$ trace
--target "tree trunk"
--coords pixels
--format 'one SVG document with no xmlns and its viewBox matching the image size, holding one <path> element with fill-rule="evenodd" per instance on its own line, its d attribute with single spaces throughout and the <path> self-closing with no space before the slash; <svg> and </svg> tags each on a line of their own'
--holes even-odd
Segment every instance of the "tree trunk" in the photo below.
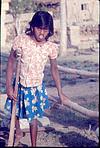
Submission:
<svg viewBox="0 0 100 148">
<path fill-rule="evenodd" d="M 15 16 L 11 15 L 13 16 L 14 27 L 15 33 L 16 36 L 21 34 L 21 29 L 20 18 L 20 14 Z"/>
<path fill-rule="evenodd" d="M 99 78 L 99 73 L 95 72 L 93 72 L 82 70 L 75 69 L 71 68 L 65 67 L 58 65 L 57 68 L 58 66 L 58 70 L 68 73 L 75 74 L 79 74 L 79 75 L 88 77 Z M 50 67 L 50 64 L 45 65 L 49 67 Z"/>
<path fill-rule="evenodd" d="M 73 102 L 65 96 L 64 99 L 63 104 L 68 107 L 86 116 L 94 118 L 98 118 L 99 116 L 99 112 L 97 111 L 93 111 L 81 106 L 78 104 L 74 102 Z M 59 105 L 56 99 L 54 97 L 50 97 L 49 96 L 50 100 L 54 101 L 54 103 L 52 107 L 52 108 L 58 104 L 59 107 L 60 106 L 62 105 L 60 103 Z"/>
<path fill-rule="evenodd" d="M 66 56 L 67 42 L 67 26 L 66 13 L 66 0 L 61 0 L 60 5 L 60 26 L 61 30 L 60 35 L 61 33 L 60 44 L 60 56 L 63 56 L 61 57 Z"/>
</svg>

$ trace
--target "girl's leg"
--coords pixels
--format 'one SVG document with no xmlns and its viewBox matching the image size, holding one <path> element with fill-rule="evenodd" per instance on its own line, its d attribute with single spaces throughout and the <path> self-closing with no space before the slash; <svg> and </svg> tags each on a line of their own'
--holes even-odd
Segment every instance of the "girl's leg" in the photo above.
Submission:
<svg viewBox="0 0 100 148">
<path fill-rule="evenodd" d="M 30 132 L 31 142 L 33 147 L 36 147 L 37 135 L 38 127 L 38 123 L 37 119 L 35 119 L 31 122 L 33 123 L 30 123 Z"/>
<path fill-rule="evenodd" d="M 16 117 L 15 125 L 16 129 L 16 137 L 20 137 L 18 136 L 22 137 L 23 135 L 23 131 L 22 133 L 20 126 L 19 119 L 20 118 Z"/>
</svg>

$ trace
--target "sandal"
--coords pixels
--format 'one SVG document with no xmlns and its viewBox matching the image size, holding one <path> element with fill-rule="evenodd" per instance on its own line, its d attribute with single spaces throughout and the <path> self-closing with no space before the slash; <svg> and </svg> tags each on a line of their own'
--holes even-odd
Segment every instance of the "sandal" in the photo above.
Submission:
<svg viewBox="0 0 100 148">
<path fill-rule="evenodd" d="M 20 142 L 16 145 L 13 146 L 16 147 L 27 147 L 29 146 Z"/>
<path fill-rule="evenodd" d="M 25 132 L 21 132 L 20 134 L 16 134 L 15 132 L 15 137 L 16 139 L 20 139 L 25 136 Z"/>
<path fill-rule="evenodd" d="M 20 135 L 16 134 L 15 135 L 14 146 L 18 146 L 20 142 L 20 139 L 24 137 L 25 136 L 25 132 L 21 132 L 21 134 Z"/>
</svg>

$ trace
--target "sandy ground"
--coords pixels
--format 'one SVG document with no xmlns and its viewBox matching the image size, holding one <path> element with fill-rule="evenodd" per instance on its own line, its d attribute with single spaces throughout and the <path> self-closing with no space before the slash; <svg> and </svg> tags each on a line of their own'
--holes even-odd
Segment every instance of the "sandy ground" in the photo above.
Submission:
<svg viewBox="0 0 100 148">
<path fill-rule="evenodd" d="M 51 111 L 45 116 L 48 116 L 50 120 L 50 127 L 45 131 L 39 131 L 38 134 L 37 146 L 60 147 L 98 147 L 99 142 L 98 138 L 95 133 L 95 131 L 98 126 L 98 120 L 84 116 L 77 112 L 72 110 L 67 107 L 59 107 L 57 106 L 51 109 Z M 98 78 L 89 78 L 82 76 L 78 75 L 68 74 L 61 72 L 60 71 L 60 75 L 62 84 L 63 92 L 73 101 L 89 109 L 94 110 L 98 110 L 99 98 L 99 82 Z M 92 50 L 84 50 L 80 51 L 80 52 L 75 49 L 69 49 L 67 53 L 67 54 L 66 58 L 58 58 L 58 64 L 66 67 L 75 68 L 82 70 L 87 70 L 92 72 L 98 72 L 99 68 L 99 58 L 98 49 Z M 0 104 L 0 115 L 2 121 L 2 119 L 3 109 L 5 101 L 2 99 L 5 93 L 5 79 L 6 69 L 7 57 L 8 53 L 2 53 L 1 78 L 1 82 L 0 86 L 1 90 Z M 57 99 L 57 91 L 56 89 L 50 73 L 49 68 L 45 68 L 45 75 L 44 80 L 46 84 L 47 88 L 48 95 Z M 22 138 L 20 142 L 21 142 L 18 146 L 20 147 L 31 146 L 29 132 L 29 128 L 26 133 L 25 137 Z M 52 104 L 54 102 L 51 102 L 51 106 Z"/>
</svg>

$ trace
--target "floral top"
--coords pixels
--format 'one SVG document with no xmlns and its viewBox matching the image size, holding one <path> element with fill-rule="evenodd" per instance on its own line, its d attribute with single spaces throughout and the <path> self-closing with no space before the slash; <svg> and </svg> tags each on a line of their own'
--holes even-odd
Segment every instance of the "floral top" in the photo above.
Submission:
<svg viewBox="0 0 100 148">
<path fill-rule="evenodd" d="M 18 55 L 21 54 L 21 63 L 20 78 L 20 82 L 23 86 L 28 87 L 32 87 L 37 86 L 42 84 L 42 82 L 44 74 L 43 75 L 44 68 L 48 59 L 48 56 L 51 59 L 55 59 L 57 56 L 57 50 L 58 46 L 55 44 L 49 41 L 48 41 L 41 45 L 36 45 L 36 43 L 30 38 L 31 37 L 25 34 L 24 34 L 17 36 L 14 40 L 13 47 L 12 45 L 12 50 L 15 50 Z"/>
</svg>

